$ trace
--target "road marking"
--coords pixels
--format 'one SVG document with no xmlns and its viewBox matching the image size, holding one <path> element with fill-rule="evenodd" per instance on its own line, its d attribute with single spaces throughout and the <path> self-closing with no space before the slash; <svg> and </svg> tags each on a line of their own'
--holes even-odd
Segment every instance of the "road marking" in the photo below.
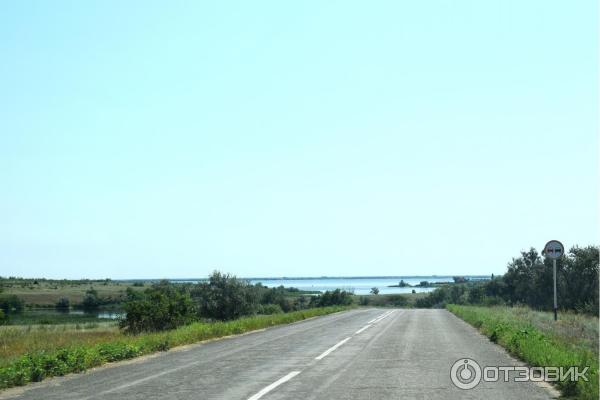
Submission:
<svg viewBox="0 0 600 400">
<path fill-rule="evenodd" d="M 380 315 L 373 319 L 369 321 L 368 320 L 368 324 L 374 323 L 376 321 L 381 318 L 385 317 L 390 311 L 389 311 L 385 313 Z"/>
<path fill-rule="evenodd" d="M 337 348 L 341 346 L 349 340 L 351 339 L 351 337 L 347 337 L 341 341 L 324 352 L 320 355 L 315 358 L 317 360 L 321 360 L 332 352 L 336 350 Z"/>
<path fill-rule="evenodd" d="M 394 313 L 394 311 L 392 311 L 376 321 L 375 323 L 377 323 L 383 320 L 384 319 L 385 319 Z"/>
<path fill-rule="evenodd" d="M 355 334 L 355 335 L 359 334 L 372 326 L 373 325 L 369 324 L 356 331 Z"/>
<path fill-rule="evenodd" d="M 368 324 L 373 324 L 377 323 L 382 320 L 384 319 L 394 312 L 395 311 L 389 311 L 385 313 L 368 322 Z"/>
<path fill-rule="evenodd" d="M 267 386 L 249 398 L 247 399 L 250 400 L 255 400 L 259 399 L 266 394 L 280 385 L 288 381 L 297 375 L 302 371 L 293 371 L 271 384 Z"/>
</svg>

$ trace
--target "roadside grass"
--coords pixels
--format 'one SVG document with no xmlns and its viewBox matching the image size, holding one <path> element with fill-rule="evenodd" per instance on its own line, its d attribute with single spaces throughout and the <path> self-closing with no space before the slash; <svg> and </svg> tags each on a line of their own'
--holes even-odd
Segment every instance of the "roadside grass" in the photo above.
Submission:
<svg viewBox="0 0 600 400">
<path fill-rule="evenodd" d="M 561 313 L 559 321 L 555 322 L 551 313 L 535 311 L 524 307 L 483 307 L 452 305 L 447 305 L 448 310 L 478 329 L 492 341 L 504 347 L 512 354 L 533 366 L 541 366 L 566 367 L 577 366 L 581 368 L 588 366 L 588 383 L 581 379 L 577 382 L 562 381 L 555 383 L 565 397 L 587 400 L 599 399 L 598 356 L 598 318 L 570 313 Z"/>
<path fill-rule="evenodd" d="M 372 295 L 374 294 L 364 295 L 354 295 L 354 302 L 359 305 L 363 306 L 384 307 L 392 307 L 411 308 L 415 306 L 416 300 L 427 296 L 429 292 L 420 292 L 418 293 L 404 293 L 384 294 Z"/>
<path fill-rule="evenodd" d="M 7 366 L 23 355 L 29 353 L 52 352 L 64 347 L 75 346 L 92 346 L 96 344 L 117 340 L 123 336 L 118 330 L 116 322 L 105 322 L 103 323 L 89 323 L 58 325 L 31 325 L 9 326 L 0 326 L 0 368 Z"/>
<path fill-rule="evenodd" d="M 90 330 L 66 328 L 62 332 L 60 326 L 45 327 L 46 329 L 32 329 L 28 332 L 26 327 L 4 327 L 2 332 L 0 346 L 3 361 L 0 364 L 0 389 L 24 385 L 30 382 L 41 381 L 47 377 L 64 375 L 68 373 L 79 372 L 110 362 L 128 359 L 159 351 L 165 351 L 172 347 L 199 342 L 205 340 L 247 332 L 272 326 L 291 323 L 309 318 L 351 309 L 347 306 L 330 306 L 332 307 L 314 308 L 282 314 L 252 316 L 224 322 L 198 322 L 168 331 L 135 335 L 124 335 L 114 325 Z"/>
</svg>

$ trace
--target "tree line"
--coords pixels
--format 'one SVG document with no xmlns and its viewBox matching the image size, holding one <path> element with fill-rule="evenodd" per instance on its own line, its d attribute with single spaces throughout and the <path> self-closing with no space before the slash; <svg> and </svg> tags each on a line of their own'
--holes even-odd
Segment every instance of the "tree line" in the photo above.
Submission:
<svg viewBox="0 0 600 400">
<path fill-rule="evenodd" d="M 162 281 L 142 291 L 137 291 L 127 288 L 127 300 L 124 305 L 125 316 L 120 322 L 120 326 L 125 332 L 136 333 L 144 331 L 157 331 L 170 329 L 199 320 L 229 320 L 256 314 L 272 314 L 333 305 L 348 305 L 352 303 L 352 294 L 349 292 L 337 290 L 314 296 L 303 296 L 297 289 L 280 287 L 268 288 L 259 283 L 255 285 L 231 275 L 215 271 L 206 282 L 200 282 L 196 284 L 174 284 L 167 281 Z"/>
<path fill-rule="evenodd" d="M 415 304 L 418 307 L 441 307 L 448 303 L 458 304 L 511 305 L 526 305 L 537 310 L 551 310 L 553 306 L 553 273 L 552 260 L 541 256 L 534 247 L 527 251 L 522 251 L 519 257 L 515 258 L 508 264 L 506 273 L 499 277 L 492 276 L 489 281 L 479 282 L 470 282 L 440 287 L 425 297 L 417 300 Z M 599 307 L 599 246 L 575 247 L 557 260 L 557 292 L 559 308 L 589 314 L 597 314 Z"/>
</svg>

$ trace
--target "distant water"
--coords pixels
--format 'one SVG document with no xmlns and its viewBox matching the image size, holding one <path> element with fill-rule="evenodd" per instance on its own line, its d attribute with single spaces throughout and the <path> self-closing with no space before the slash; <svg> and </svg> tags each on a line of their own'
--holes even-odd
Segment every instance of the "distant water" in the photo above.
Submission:
<svg viewBox="0 0 600 400">
<path fill-rule="evenodd" d="M 431 283 L 442 282 L 454 282 L 451 276 L 413 276 L 411 277 L 370 277 L 364 278 L 360 277 L 344 278 L 247 278 L 253 284 L 260 283 L 268 287 L 275 287 L 283 285 L 285 287 L 294 287 L 302 290 L 317 291 L 321 292 L 338 289 L 352 291 L 356 294 L 369 294 L 373 287 L 377 287 L 380 294 L 405 293 L 411 293 L 412 289 L 418 292 L 430 292 L 436 288 L 405 287 L 401 288 L 387 286 L 396 285 L 402 280 L 412 286 L 418 285 L 422 281 L 427 281 Z M 197 282 L 200 280 L 194 279 L 187 279 L 183 280 L 173 280 L 173 282 Z M 485 278 L 480 276 L 467 277 L 477 279 Z"/>
<path fill-rule="evenodd" d="M 397 285 L 401 279 L 412 286 L 418 285 L 422 281 L 427 281 L 431 283 L 440 282 L 451 282 L 453 278 L 426 277 L 421 278 L 326 278 L 304 279 L 251 279 L 250 281 L 254 284 L 259 282 L 268 287 L 274 287 L 282 285 L 286 287 L 294 287 L 302 290 L 321 291 L 321 292 L 338 289 L 352 291 L 356 294 L 369 294 L 373 287 L 377 287 L 380 294 L 403 293 L 410 293 L 413 289 L 417 292 L 428 292 L 434 290 L 435 288 L 406 287 L 402 288 L 388 286 L 393 285 Z"/>
</svg>

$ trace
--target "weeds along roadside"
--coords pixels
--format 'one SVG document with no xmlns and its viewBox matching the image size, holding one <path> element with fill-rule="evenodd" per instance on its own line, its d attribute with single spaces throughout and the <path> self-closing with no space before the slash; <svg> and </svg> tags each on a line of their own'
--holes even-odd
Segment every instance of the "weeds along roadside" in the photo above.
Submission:
<svg viewBox="0 0 600 400">
<path fill-rule="evenodd" d="M 588 344 L 578 340 L 573 340 L 572 335 L 564 334 L 565 329 L 557 330 L 555 334 L 536 327 L 534 322 L 518 308 L 512 310 L 508 307 L 486 307 L 464 306 L 449 304 L 447 309 L 478 329 L 492 341 L 507 349 L 511 354 L 533 366 L 541 366 L 566 367 L 577 366 L 582 367 L 589 366 L 588 381 L 580 380 L 576 382 L 567 381 L 557 382 L 557 386 L 565 397 L 586 400 L 599 399 L 598 380 L 598 354 L 591 350 Z"/>
<path fill-rule="evenodd" d="M 101 343 L 93 343 L 85 345 L 66 346 L 52 351 L 39 351 L 22 355 L 17 359 L 0 368 L 0 389 L 24 385 L 30 382 L 38 382 L 48 377 L 83 371 L 106 363 L 129 359 L 159 351 L 165 351 L 173 347 L 200 342 L 205 340 L 243 333 L 278 325 L 291 323 L 309 318 L 347 310 L 354 307 L 350 306 L 329 306 L 331 307 L 314 308 L 282 314 L 264 315 L 245 317 L 235 320 L 208 323 L 198 322 L 183 326 L 173 330 L 135 335 L 120 335 L 117 339 Z"/>
</svg>

